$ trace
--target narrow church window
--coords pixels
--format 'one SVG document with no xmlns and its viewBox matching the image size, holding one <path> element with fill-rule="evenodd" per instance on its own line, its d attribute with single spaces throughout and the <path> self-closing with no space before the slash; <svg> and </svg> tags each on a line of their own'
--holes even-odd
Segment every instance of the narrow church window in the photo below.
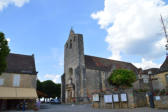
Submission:
<svg viewBox="0 0 168 112">
<path fill-rule="evenodd" d="M 71 68 L 69 68 L 69 75 L 72 76 L 73 74 L 73 69 Z"/>
<path fill-rule="evenodd" d="M 68 43 L 66 43 L 66 48 L 68 48 Z"/>
<path fill-rule="evenodd" d="M 70 48 L 72 48 L 72 40 L 70 40 Z"/>
<path fill-rule="evenodd" d="M 74 36 L 74 42 L 76 40 L 76 36 Z"/>
</svg>

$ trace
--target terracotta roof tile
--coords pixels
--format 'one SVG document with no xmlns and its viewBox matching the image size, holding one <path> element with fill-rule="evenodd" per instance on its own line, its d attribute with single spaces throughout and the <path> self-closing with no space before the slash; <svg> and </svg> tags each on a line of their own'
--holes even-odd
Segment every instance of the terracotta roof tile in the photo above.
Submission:
<svg viewBox="0 0 168 112">
<path fill-rule="evenodd" d="M 109 59 L 102 58 L 93 56 L 85 55 L 85 62 L 86 68 L 98 70 L 105 71 L 111 71 L 111 69 L 128 69 L 133 70 L 136 74 L 138 71 L 138 70 L 135 66 L 130 63 L 126 62 L 113 60 Z"/>
<path fill-rule="evenodd" d="M 160 72 L 167 72 L 168 70 L 168 57 L 167 57 L 163 64 L 162 64 L 160 68 Z"/>
</svg>

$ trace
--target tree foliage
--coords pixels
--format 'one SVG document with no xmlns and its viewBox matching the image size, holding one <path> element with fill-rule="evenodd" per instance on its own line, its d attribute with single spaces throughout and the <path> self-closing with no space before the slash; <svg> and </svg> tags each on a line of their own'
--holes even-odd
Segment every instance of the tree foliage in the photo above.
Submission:
<svg viewBox="0 0 168 112">
<path fill-rule="evenodd" d="M 125 69 L 118 69 L 113 71 L 108 79 L 109 83 L 112 85 L 114 85 L 118 87 L 131 87 L 133 82 L 136 81 L 136 75 L 133 71 Z"/>
<path fill-rule="evenodd" d="M 5 37 L 4 33 L 0 32 L 0 76 L 2 73 L 3 72 L 6 70 L 7 65 L 6 58 L 8 55 L 10 51 L 9 47 L 8 46 L 8 42 L 5 38 Z"/>
<path fill-rule="evenodd" d="M 40 82 L 38 79 L 37 81 L 37 90 L 38 90 L 46 94 L 47 94 L 48 98 L 53 98 L 58 97 L 59 99 L 61 92 L 61 84 L 56 84 L 52 81 L 51 80 L 47 80 L 43 82 Z"/>
<path fill-rule="evenodd" d="M 42 82 L 39 81 L 41 80 L 37 80 L 37 90 L 38 90 L 42 92 L 43 91 Z"/>
</svg>

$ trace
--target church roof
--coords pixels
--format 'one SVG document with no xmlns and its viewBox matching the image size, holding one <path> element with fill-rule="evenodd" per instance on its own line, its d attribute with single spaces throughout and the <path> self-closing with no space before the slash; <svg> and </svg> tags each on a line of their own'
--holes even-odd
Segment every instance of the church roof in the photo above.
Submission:
<svg viewBox="0 0 168 112">
<path fill-rule="evenodd" d="M 35 62 L 34 57 L 33 55 L 25 55 L 10 53 L 7 57 L 7 68 L 5 72 L 10 73 L 16 73 L 25 74 L 29 74 L 36 75 L 37 74 L 35 66 Z"/>
<path fill-rule="evenodd" d="M 119 61 L 108 59 L 97 57 L 93 56 L 85 55 L 85 62 L 86 68 L 98 70 L 105 71 L 111 71 L 111 69 L 128 69 L 133 70 L 136 74 L 138 71 L 138 69 L 132 64 L 127 62 Z"/>
<path fill-rule="evenodd" d="M 168 72 L 168 57 L 166 57 L 166 59 L 163 64 L 162 64 L 160 68 L 160 72 Z"/>
</svg>

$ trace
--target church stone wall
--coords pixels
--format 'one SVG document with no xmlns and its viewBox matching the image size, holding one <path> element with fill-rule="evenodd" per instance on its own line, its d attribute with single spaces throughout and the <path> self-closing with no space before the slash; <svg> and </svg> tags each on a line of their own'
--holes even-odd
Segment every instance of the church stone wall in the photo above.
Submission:
<svg viewBox="0 0 168 112">
<path fill-rule="evenodd" d="M 109 85 L 107 80 L 111 73 L 112 72 L 107 72 L 99 70 L 90 69 L 86 69 L 86 73 L 87 85 L 86 83 L 87 89 L 87 93 L 88 97 L 91 97 L 91 95 L 93 92 L 97 92 L 101 90 L 103 90 L 103 91 L 110 87 L 110 85 Z"/>
</svg>

